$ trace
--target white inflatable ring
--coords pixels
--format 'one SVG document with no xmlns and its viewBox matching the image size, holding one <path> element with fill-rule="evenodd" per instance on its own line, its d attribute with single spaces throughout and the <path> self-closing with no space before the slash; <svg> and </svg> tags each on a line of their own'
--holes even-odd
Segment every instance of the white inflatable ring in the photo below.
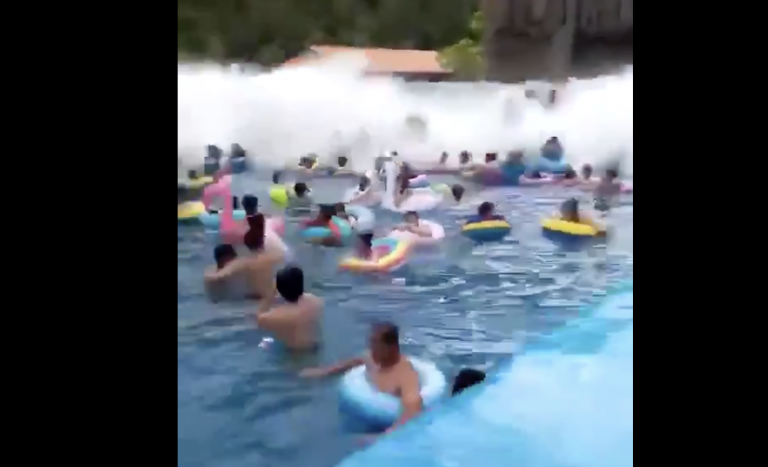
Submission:
<svg viewBox="0 0 768 467">
<path fill-rule="evenodd" d="M 356 205 L 349 205 L 344 207 L 348 214 L 356 219 L 356 221 L 353 225 L 353 229 L 358 233 L 367 233 L 373 230 L 375 223 L 375 216 L 371 210 L 365 207 Z"/>
<path fill-rule="evenodd" d="M 399 418 L 401 411 L 400 401 L 397 397 L 380 392 L 369 383 L 365 366 L 359 366 L 347 372 L 343 377 L 340 383 L 340 401 L 342 408 L 350 414 L 363 421 L 371 427 L 383 429 L 390 426 Z M 424 407 L 429 407 L 442 398 L 447 385 L 445 376 L 433 363 L 409 357 L 409 360 L 419 375 L 421 387 L 421 395 Z"/>
<path fill-rule="evenodd" d="M 419 219 L 419 224 L 428 225 L 432 232 L 432 237 L 423 237 L 408 231 L 393 230 L 388 236 L 402 241 L 407 241 L 412 243 L 417 246 L 429 246 L 434 245 L 441 241 L 445 236 L 445 231 L 443 227 L 435 222 L 427 220 L 423 220 Z"/>
</svg>

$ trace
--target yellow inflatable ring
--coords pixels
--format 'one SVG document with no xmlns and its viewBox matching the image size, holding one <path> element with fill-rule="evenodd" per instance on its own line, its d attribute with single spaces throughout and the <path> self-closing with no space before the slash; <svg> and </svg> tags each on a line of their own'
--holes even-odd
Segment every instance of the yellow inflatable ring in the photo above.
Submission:
<svg viewBox="0 0 768 467">
<path fill-rule="evenodd" d="M 597 236 L 600 232 L 596 227 L 588 224 L 570 222 L 556 218 L 551 218 L 543 220 L 542 224 L 542 228 L 547 231 L 579 237 L 592 237 Z"/>
<path fill-rule="evenodd" d="M 198 189 L 210 184 L 214 181 L 212 177 L 208 176 L 204 176 L 194 179 L 190 180 L 186 185 L 189 189 Z"/>
<path fill-rule="evenodd" d="M 292 186 L 284 185 L 273 185 L 269 191 L 269 195 L 272 202 L 279 207 L 284 208 L 288 206 L 290 199 L 295 196 Z"/>
<path fill-rule="evenodd" d="M 178 223 L 194 223 L 199 222 L 199 216 L 206 212 L 205 206 L 202 202 L 196 201 L 186 202 L 178 205 L 177 217 Z"/>
</svg>

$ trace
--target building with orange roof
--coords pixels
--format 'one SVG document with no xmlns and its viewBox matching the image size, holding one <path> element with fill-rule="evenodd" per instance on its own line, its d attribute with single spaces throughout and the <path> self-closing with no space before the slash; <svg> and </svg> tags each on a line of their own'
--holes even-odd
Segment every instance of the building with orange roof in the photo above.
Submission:
<svg viewBox="0 0 768 467">
<path fill-rule="evenodd" d="M 413 81 L 441 81 L 449 79 L 454 73 L 440 65 L 437 51 L 376 48 L 362 48 L 343 46 L 316 45 L 311 47 L 304 53 L 283 63 L 277 68 L 312 65 L 320 63 L 332 57 L 338 57 L 344 54 L 362 54 L 368 62 L 364 73 L 375 76 L 394 76 Z"/>
</svg>

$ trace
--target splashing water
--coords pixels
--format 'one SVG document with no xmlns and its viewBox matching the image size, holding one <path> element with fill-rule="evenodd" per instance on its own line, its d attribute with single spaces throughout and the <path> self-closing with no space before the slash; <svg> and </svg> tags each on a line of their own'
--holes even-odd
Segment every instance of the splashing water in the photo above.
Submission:
<svg viewBox="0 0 768 467">
<path fill-rule="evenodd" d="M 537 102 L 524 100 L 524 86 L 486 83 L 408 83 L 388 78 L 364 78 L 365 59 L 354 54 L 323 62 L 321 66 L 292 68 L 252 75 L 237 73 L 217 67 L 178 67 L 178 155 L 188 165 L 202 162 L 206 143 L 225 147 L 236 142 L 242 145 L 258 163 L 273 166 L 295 165 L 299 157 L 314 152 L 327 161 L 338 147 L 352 148 L 351 167 L 357 170 L 369 169 L 382 150 L 397 150 L 408 160 L 421 165 L 433 164 L 444 149 L 452 155 L 449 163 L 458 164 L 456 154 L 465 149 L 477 153 L 523 149 L 534 152 L 550 136 L 557 135 L 566 147 L 567 159 L 574 165 L 589 163 L 597 165 L 620 159 L 624 173 L 633 173 L 633 73 L 631 67 L 621 75 L 569 82 L 560 93 L 557 108 L 545 109 Z"/>
</svg>

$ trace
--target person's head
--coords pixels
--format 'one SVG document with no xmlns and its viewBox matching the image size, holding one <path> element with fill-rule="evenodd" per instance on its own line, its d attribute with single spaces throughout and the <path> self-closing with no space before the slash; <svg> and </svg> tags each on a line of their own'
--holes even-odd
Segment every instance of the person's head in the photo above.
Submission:
<svg viewBox="0 0 768 467">
<path fill-rule="evenodd" d="M 398 362 L 400 357 L 399 338 L 399 329 L 395 324 L 388 322 L 376 323 L 372 328 L 369 339 L 370 354 L 373 361 L 378 365 L 384 367 L 390 366 Z"/>
<path fill-rule="evenodd" d="M 563 175 L 565 179 L 570 180 L 577 178 L 577 174 L 575 170 L 570 165 L 566 167 L 566 168 Z"/>
<path fill-rule="evenodd" d="M 208 145 L 207 147 L 207 151 L 208 157 L 213 159 L 218 160 L 221 158 L 222 153 L 222 149 L 215 145 Z"/>
<path fill-rule="evenodd" d="M 546 148 L 554 150 L 556 149 L 560 149 L 561 148 L 561 144 L 558 137 L 556 136 L 552 136 L 546 141 L 545 146 Z"/>
<path fill-rule="evenodd" d="M 369 232 L 370 233 L 367 233 L 359 234 L 358 237 L 362 245 L 368 249 L 372 249 L 372 242 L 374 234 Z"/>
<path fill-rule="evenodd" d="M 549 99 L 549 104 L 555 104 L 557 99 L 557 90 L 555 89 L 551 89 L 549 92 L 548 101 Z"/>
<path fill-rule="evenodd" d="M 460 184 L 456 184 L 452 185 L 451 190 L 452 195 L 457 202 L 461 200 L 463 196 L 465 191 L 464 187 Z"/>
<path fill-rule="evenodd" d="M 272 183 L 275 184 L 279 184 L 281 173 L 280 171 L 274 171 L 272 175 Z"/>
<path fill-rule="evenodd" d="M 251 216 L 255 215 L 258 211 L 258 198 L 253 195 L 248 194 L 243 196 L 242 203 L 243 209 L 247 216 Z"/>
<path fill-rule="evenodd" d="M 482 217 L 493 215 L 495 208 L 494 204 L 490 202 L 483 202 L 478 208 L 478 215 Z"/>
<path fill-rule="evenodd" d="M 441 164 L 445 164 L 449 156 L 448 152 L 444 151 L 443 151 L 440 157 L 439 163 Z"/>
<path fill-rule="evenodd" d="M 232 208 L 233 210 L 237 210 L 240 209 L 240 201 L 238 197 L 236 196 L 232 196 Z"/>
<path fill-rule="evenodd" d="M 528 174 L 528 178 L 535 179 L 541 179 L 542 177 L 542 175 L 540 171 L 538 170 L 533 170 Z"/>
<path fill-rule="evenodd" d="M 244 243 L 247 248 L 252 251 L 257 251 L 263 248 L 264 244 L 265 222 L 264 215 L 259 213 L 252 216 L 247 217 L 247 221 L 249 228 L 244 237 Z"/>
<path fill-rule="evenodd" d="M 294 191 L 295 193 L 298 198 L 302 198 L 308 193 L 309 189 L 305 182 L 298 182 L 294 184 Z"/>
<path fill-rule="evenodd" d="M 418 214 L 414 211 L 409 211 L 405 213 L 403 218 L 405 223 L 413 225 L 418 225 L 419 219 L 419 218 Z"/>
<path fill-rule="evenodd" d="M 348 162 L 348 158 L 345 156 L 338 156 L 337 161 L 338 165 L 340 168 L 344 168 Z"/>
<path fill-rule="evenodd" d="M 582 166 L 581 173 L 583 178 L 585 179 L 589 179 L 592 177 L 593 173 L 593 167 L 589 164 L 585 164 Z"/>
<path fill-rule="evenodd" d="M 468 368 L 463 368 L 456 376 L 453 383 L 451 395 L 456 396 L 468 388 L 483 382 L 485 380 L 486 376 L 485 372 L 479 370 Z"/>
<path fill-rule="evenodd" d="M 199 178 L 198 177 L 197 171 L 193 169 L 189 169 L 187 173 L 188 178 L 192 180 L 195 179 Z"/>
<path fill-rule="evenodd" d="M 276 273 L 276 288 L 279 294 L 288 302 L 294 303 L 298 301 L 304 293 L 304 278 L 303 271 L 300 267 L 294 266 L 287 266 Z"/>
<path fill-rule="evenodd" d="M 459 158 L 460 164 L 466 164 L 470 162 L 471 160 L 471 154 L 467 151 L 461 151 Z"/>
<path fill-rule="evenodd" d="M 321 220 L 330 221 L 332 217 L 336 214 L 336 209 L 335 205 L 319 205 L 319 211 L 317 216 L 317 220 Z"/>
<path fill-rule="evenodd" d="M 339 216 L 347 216 L 347 213 L 345 208 L 345 204 L 340 202 L 335 205 L 335 214 Z"/>
<path fill-rule="evenodd" d="M 230 262 L 238 256 L 233 246 L 229 244 L 220 244 L 215 247 L 213 251 L 213 255 L 218 269 L 220 269 L 227 265 Z"/>
<path fill-rule="evenodd" d="M 234 158 L 238 158 L 245 157 L 246 153 L 244 149 L 237 143 L 232 143 L 231 146 L 230 153 L 230 157 Z"/>
<path fill-rule="evenodd" d="M 506 162 L 509 163 L 518 163 L 522 160 L 524 155 L 522 151 L 509 151 L 506 156 Z"/>
<path fill-rule="evenodd" d="M 371 181 L 370 180 L 367 176 L 362 176 L 359 181 L 358 190 L 361 192 L 367 190 L 370 185 Z"/>
<path fill-rule="evenodd" d="M 579 201 L 575 198 L 570 198 L 562 203 L 560 210 L 561 218 L 566 221 L 573 222 L 579 222 Z"/>
<path fill-rule="evenodd" d="M 305 156 L 300 159 L 299 165 L 305 168 L 311 169 L 314 163 L 313 159 L 311 157 L 307 157 Z"/>
<path fill-rule="evenodd" d="M 607 169 L 605 172 L 605 179 L 609 181 L 613 181 L 617 179 L 618 177 L 618 171 L 615 169 Z"/>
<path fill-rule="evenodd" d="M 495 161 L 496 161 L 497 157 L 497 153 L 490 152 L 485 154 L 485 162 L 488 163 Z"/>
</svg>

